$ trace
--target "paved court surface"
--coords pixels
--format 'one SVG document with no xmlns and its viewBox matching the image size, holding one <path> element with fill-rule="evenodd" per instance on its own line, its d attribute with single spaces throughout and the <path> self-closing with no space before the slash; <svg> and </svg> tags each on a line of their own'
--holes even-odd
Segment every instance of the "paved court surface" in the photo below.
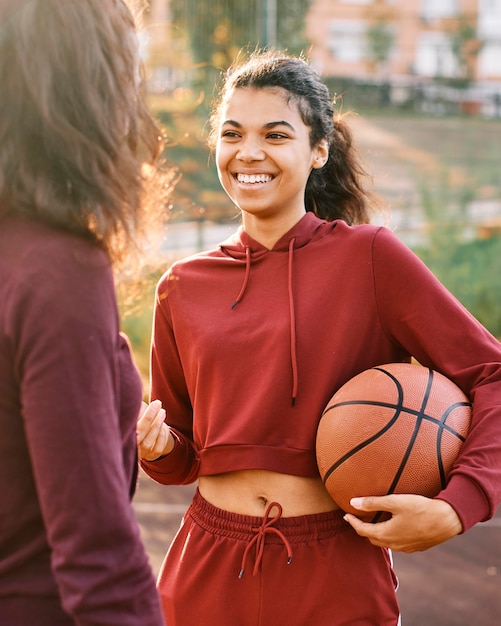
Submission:
<svg viewBox="0 0 501 626">
<path fill-rule="evenodd" d="M 426 552 L 411 555 L 395 554 L 395 568 L 400 581 L 399 595 L 403 617 L 402 626 L 501 626 L 501 509 L 492 521 L 475 527 L 465 534 Z M 159 570 L 165 551 L 177 529 L 183 513 L 191 499 L 195 487 L 165 487 L 157 484 L 141 473 L 134 505 L 146 547 L 155 573 Z"/>
</svg>

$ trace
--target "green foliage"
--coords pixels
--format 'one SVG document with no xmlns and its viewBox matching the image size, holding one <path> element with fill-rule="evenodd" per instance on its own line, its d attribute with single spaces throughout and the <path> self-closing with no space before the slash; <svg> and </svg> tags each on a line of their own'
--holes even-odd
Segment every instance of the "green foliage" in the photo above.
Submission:
<svg viewBox="0 0 501 626">
<path fill-rule="evenodd" d="M 311 0 L 277 0 L 277 18 L 278 24 L 276 45 L 280 48 L 286 49 L 293 54 L 298 54 L 304 51 L 310 45 L 305 37 L 304 29 L 305 17 Z"/>
<path fill-rule="evenodd" d="M 167 160 L 181 169 L 181 177 L 174 190 L 170 218 L 176 220 L 193 220 L 208 219 L 216 222 L 228 220 L 236 214 L 236 209 L 220 185 L 213 156 L 206 144 L 206 137 L 203 130 L 207 120 L 207 111 L 202 105 L 196 110 L 170 112 L 165 110 L 159 111 L 157 115 L 169 139 L 165 152 Z"/>
<path fill-rule="evenodd" d="M 480 239 L 464 242 L 457 241 L 453 244 L 449 244 L 443 254 L 435 248 L 427 248 L 416 251 L 427 265 L 441 281 L 476 318 L 497 337 L 501 337 L 501 291 L 500 287 L 501 265 L 501 237 L 493 237 L 488 239 Z"/>
<path fill-rule="evenodd" d="M 391 26 L 386 22 L 382 20 L 378 20 L 369 26 L 366 33 L 368 48 L 369 59 L 378 68 L 388 61 L 391 49 L 395 38 Z"/>
<path fill-rule="evenodd" d="M 457 62 L 459 75 L 457 79 L 463 81 L 462 86 L 467 87 L 473 79 L 473 60 L 480 52 L 483 45 L 483 41 L 479 40 L 476 26 L 474 22 L 466 16 L 462 15 L 459 19 L 456 27 L 449 35 L 451 50 Z"/>
<path fill-rule="evenodd" d="M 468 207 L 476 194 L 472 186 L 462 186 L 457 189 L 452 189 L 443 169 L 434 186 L 421 184 L 421 202 L 428 224 L 429 242 L 427 246 L 415 251 L 439 279 L 474 316 L 496 336 L 501 337 L 501 237 L 495 234 L 487 239 L 471 238 L 472 225 L 468 218 Z"/>
<path fill-rule="evenodd" d="M 135 359 L 143 381 L 143 388 L 147 396 L 149 384 L 149 357 L 155 286 L 166 267 L 160 267 L 144 278 L 133 283 L 119 283 L 118 288 L 118 297 L 121 322 L 121 329 L 129 339 Z"/>
<path fill-rule="evenodd" d="M 256 0 L 244 2 L 240 0 L 218 0 L 207 2 L 196 0 L 171 0 L 172 19 L 177 31 L 187 40 L 194 62 L 192 78 L 192 85 L 201 91 L 207 100 L 212 99 L 214 86 L 217 82 L 221 71 L 227 69 L 242 49 L 252 50 L 258 47 L 273 45 L 279 48 L 286 48 L 292 53 L 300 53 L 308 44 L 303 34 L 305 13 L 308 7 L 308 0 L 276 0 L 276 32 L 269 35 L 267 27 L 267 15 L 270 3 L 265 0 Z"/>
</svg>

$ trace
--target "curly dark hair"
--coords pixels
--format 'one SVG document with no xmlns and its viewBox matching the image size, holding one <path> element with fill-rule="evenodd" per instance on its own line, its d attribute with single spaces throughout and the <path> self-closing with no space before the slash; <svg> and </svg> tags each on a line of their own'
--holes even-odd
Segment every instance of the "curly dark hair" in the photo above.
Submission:
<svg viewBox="0 0 501 626">
<path fill-rule="evenodd" d="M 113 263 L 121 261 L 142 238 L 144 225 L 160 210 L 173 176 L 162 164 L 163 139 L 161 130 L 146 108 L 139 52 L 136 17 L 125 0 L 1 0 L 0 10 L 0 215 L 15 214 L 43 221 L 55 227 L 88 237 L 105 250 Z"/>
<path fill-rule="evenodd" d="M 296 105 L 304 123 L 310 128 L 310 144 L 313 148 L 326 138 L 329 146 L 328 162 L 320 169 L 313 169 L 307 183 L 305 193 L 305 206 L 307 211 L 311 211 L 324 220 L 342 219 L 351 224 L 369 222 L 372 213 L 381 211 L 380 199 L 368 188 L 372 181 L 354 144 L 351 131 L 345 120 L 346 115 L 336 114 L 333 101 L 326 86 L 316 71 L 305 59 L 270 50 L 258 51 L 253 52 L 245 63 L 232 65 L 225 73 L 219 95 L 214 104 L 210 119 L 209 148 L 215 149 L 221 108 L 234 89 L 248 87 L 255 89 L 280 89 L 287 92 L 288 99 Z"/>
</svg>

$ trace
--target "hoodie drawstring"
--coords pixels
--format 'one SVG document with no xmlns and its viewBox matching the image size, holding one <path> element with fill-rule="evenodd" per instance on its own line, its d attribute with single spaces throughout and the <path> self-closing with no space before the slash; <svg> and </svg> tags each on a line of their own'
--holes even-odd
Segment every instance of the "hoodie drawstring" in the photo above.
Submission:
<svg viewBox="0 0 501 626">
<path fill-rule="evenodd" d="M 288 288 L 289 310 L 290 332 L 290 352 L 292 375 L 292 382 L 291 405 L 295 405 L 298 392 L 298 370 L 296 340 L 295 313 L 293 287 L 293 265 L 294 247 L 296 239 L 292 238 L 289 243 L 288 250 Z M 248 285 L 251 268 L 251 250 L 249 246 L 245 246 L 245 272 L 243 282 L 239 293 L 231 307 L 233 310 L 242 299 Z"/>
<path fill-rule="evenodd" d="M 295 318 L 295 314 L 293 290 L 293 255 L 295 240 L 295 238 L 292 238 L 289 243 L 288 276 L 289 315 L 290 319 L 290 351 L 291 357 L 292 377 L 293 381 L 292 388 L 292 406 L 294 406 L 297 397 L 298 387 L 298 367 L 297 360 L 296 339 Z"/>
<path fill-rule="evenodd" d="M 251 265 L 251 252 L 250 247 L 247 246 L 245 249 L 245 272 L 243 284 L 237 297 L 233 304 L 231 306 L 232 310 L 240 302 L 245 292 L 249 280 Z"/>
<path fill-rule="evenodd" d="M 287 550 L 288 559 L 287 564 L 291 563 L 293 556 L 290 544 L 283 532 L 273 526 L 281 517 L 282 513 L 282 508 L 280 504 L 276 502 L 271 502 L 267 508 L 260 526 L 251 528 L 256 534 L 250 541 L 245 550 L 243 555 L 241 567 L 238 577 L 240 580 L 244 574 L 247 557 L 252 547 L 256 545 L 256 556 L 253 571 L 253 577 L 257 574 L 263 555 L 265 544 L 265 538 L 266 534 L 277 534 L 283 542 Z M 274 517 L 270 519 L 269 515 L 271 511 L 275 507 L 279 510 Z"/>
</svg>

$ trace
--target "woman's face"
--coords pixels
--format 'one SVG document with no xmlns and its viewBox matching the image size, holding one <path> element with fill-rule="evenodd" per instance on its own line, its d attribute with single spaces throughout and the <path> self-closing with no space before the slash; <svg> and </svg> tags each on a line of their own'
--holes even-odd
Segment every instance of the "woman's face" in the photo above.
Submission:
<svg viewBox="0 0 501 626">
<path fill-rule="evenodd" d="M 306 184 L 312 168 L 323 166 L 327 160 L 328 150 L 326 141 L 313 148 L 310 145 L 310 128 L 305 125 L 294 101 L 288 102 L 288 93 L 280 88 L 259 89 L 244 87 L 233 90 L 224 102 L 221 112 L 216 149 L 216 162 L 220 181 L 225 191 L 243 213 L 244 222 L 251 215 L 254 220 L 265 220 L 276 217 L 294 224 L 305 213 L 304 196 Z"/>
</svg>

